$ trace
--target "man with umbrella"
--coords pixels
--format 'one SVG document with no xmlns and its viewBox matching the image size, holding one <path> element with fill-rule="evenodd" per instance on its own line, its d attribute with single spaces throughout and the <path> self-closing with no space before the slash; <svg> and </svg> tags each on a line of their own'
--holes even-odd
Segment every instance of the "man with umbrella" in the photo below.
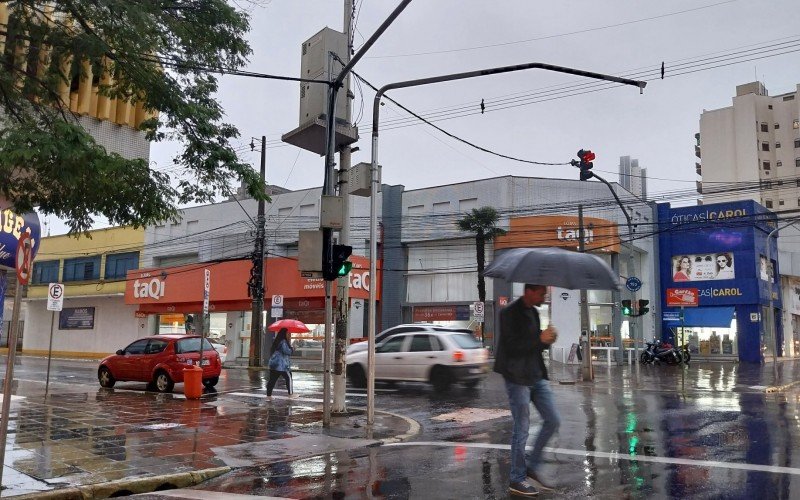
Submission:
<svg viewBox="0 0 800 500">
<path fill-rule="evenodd" d="M 536 496 L 539 489 L 547 491 L 554 490 L 542 478 L 539 466 L 544 447 L 560 426 L 560 418 L 555 406 L 542 353 L 556 340 L 556 331 L 552 326 L 542 331 L 537 307 L 544 302 L 547 289 L 543 285 L 526 284 L 522 296 L 507 306 L 500 314 L 500 329 L 494 370 L 504 376 L 513 422 L 511 452 L 510 491 L 517 495 Z M 542 418 L 542 426 L 532 451 L 526 457 L 525 450 L 529 434 L 531 401 Z"/>
</svg>

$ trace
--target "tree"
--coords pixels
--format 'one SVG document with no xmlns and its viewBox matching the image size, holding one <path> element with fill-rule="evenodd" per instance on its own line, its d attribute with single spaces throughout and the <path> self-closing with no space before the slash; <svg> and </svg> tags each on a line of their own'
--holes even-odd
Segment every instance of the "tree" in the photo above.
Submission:
<svg viewBox="0 0 800 500">
<path fill-rule="evenodd" d="M 43 212 L 65 218 L 72 232 L 89 230 L 96 215 L 103 215 L 113 224 L 141 226 L 176 217 L 178 204 L 211 202 L 218 193 L 228 191 L 235 181 L 244 180 L 250 194 L 257 199 L 267 198 L 257 172 L 239 160 L 229 141 L 239 136 L 237 128 L 223 121 L 223 109 L 214 97 L 218 84 L 214 74 L 242 68 L 251 50 L 244 36 L 250 28 L 247 15 L 224 0 L 38 0 L 0 0 L 0 179 L 0 198 L 4 198 L 21 214 L 37 207 Z M 131 104 L 137 110 L 137 126 L 150 141 L 178 140 L 183 146 L 173 161 L 181 176 L 173 181 L 166 173 L 152 170 L 145 160 L 126 158 L 106 150 L 80 125 L 79 115 L 69 97 L 82 84 L 91 83 L 97 101 Z"/>
<path fill-rule="evenodd" d="M 485 206 L 485 207 L 474 209 L 468 214 L 456 222 L 460 230 L 472 233 L 475 235 L 478 278 L 477 288 L 480 302 L 485 302 L 486 298 L 486 291 L 484 274 L 485 262 L 485 243 L 493 239 L 497 236 L 505 234 L 505 230 L 497 227 L 497 223 L 499 218 L 497 211 L 492 207 Z M 481 334 L 483 340 L 483 324 Z"/>
</svg>

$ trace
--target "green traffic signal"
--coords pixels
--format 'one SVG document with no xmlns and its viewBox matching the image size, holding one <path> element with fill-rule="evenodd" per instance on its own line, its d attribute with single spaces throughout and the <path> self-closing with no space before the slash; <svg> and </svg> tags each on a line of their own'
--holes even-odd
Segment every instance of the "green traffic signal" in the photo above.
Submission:
<svg viewBox="0 0 800 500">
<path fill-rule="evenodd" d="M 633 301 L 625 299 L 627 300 L 622 300 L 621 303 L 622 307 L 621 308 L 623 317 L 624 316 L 632 316 L 632 302 Z"/>
<path fill-rule="evenodd" d="M 349 261 L 345 261 L 339 269 L 337 273 L 339 277 L 347 276 L 350 272 L 353 266 L 353 263 Z"/>
</svg>

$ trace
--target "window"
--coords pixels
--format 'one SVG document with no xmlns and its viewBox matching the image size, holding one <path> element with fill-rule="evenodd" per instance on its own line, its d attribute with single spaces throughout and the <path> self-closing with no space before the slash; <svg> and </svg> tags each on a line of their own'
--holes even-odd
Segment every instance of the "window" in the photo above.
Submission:
<svg viewBox="0 0 800 500">
<path fill-rule="evenodd" d="M 769 104 L 771 105 L 768 105 L 768 109 L 771 109 L 769 110 L 773 109 L 773 105 Z"/>
<path fill-rule="evenodd" d="M 774 129 L 777 130 L 781 127 L 780 126 L 779 123 L 775 123 L 774 125 Z"/>
<path fill-rule="evenodd" d="M 788 95 L 783 97 L 783 101 L 790 101 L 795 99 L 795 96 L 793 95 Z"/>
<path fill-rule="evenodd" d="M 163 340 L 157 339 L 152 339 L 148 345 L 145 352 L 147 354 L 152 354 L 159 353 L 165 350 L 169 342 Z"/>
<path fill-rule="evenodd" d="M 761 132 L 767 132 L 769 131 L 768 124 L 764 122 L 763 121 L 760 125 Z"/>
<path fill-rule="evenodd" d="M 377 352 L 382 353 L 389 353 L 400 352 L 402 346 L 407 336 L 400 336 L 398 337 L 394 337 L 390 339 L 381 345 L 377 348 Z"/>
<path fill-rule="evenodd" d="M 770 162 L 768 161 L 763 161 L 763 169 L 765 170 L 769 170 L 771 169 Z"/>
<path fill-rule="evenodd" d="M 782 165 L 782 161 L 777 161 L 776 163 L 776 167 L 781 167 Z"/>
<path fill-rule="evenodd" d="M 412 206 L 408 206 L 407 213 L 412 215 L 416 214 L 420 214 L 424 213 L 425 206 L 423 205 L 416 205 Z"/>
<path fill-rule="evenodd" d="M 765 207 L 771 209 L 773 208 L 773 201 L 771 200 L 766 200 L 765 203 Z"/>
<path fill-rule="evenodd" d="M 458 208 L 459 212 L 467 212 L 473 209 L 478 208 L 478 198 L 470 198 L 466 199 L 459 200 L 459 204 Z"/>
<path fill-rule="evenodd" d="M 762 142 L 761 147 L 762 151 L 770 151 L 769 144 L 768 142 Z"/>
<path fill-rule="evenodd" d="M 778 205 L 780 206 L 784 206 L 784 200 L 779 200 Z"/>
<path fill-rule="evenodd" d="M 800 167 L 800 157 L 799 157 L 795 159 L 795 163 L 796 167 Z"/>
<path fill-rule="evenodd" d="M 53 261 L 34 262 L 33 267 L 33 273 L 32 282 L 35 284 L 58 282 L 59 269 L 60 261 L 57 260 Z"/>
<path fill-rule="evenodd" d="M 433 203 L 433 212 L 436 213 L 445 213 L 450 211 L 450 203 L 451 202 L 448 201 L 444 202 L 439 202 Z"/>
<path fill-rule="evenodd" d="M 301 205 L 300 208 L 300 216 L 314 216 L 318 215 L 318 212 L 316 208 L 316 205 L 312 203 L 313 204 L 309 204 Z"/>
<path fill-rule="evenodd" d="M 195 352 L 199 352 L 200 343 L 201 339 L 198 337 L 192 337 L 194 338 L 189 338 L 178 340 L 175 345 L 176 354 Z M 204 351 L 209 351 L 214 350 L 213 345 L 206 339 L 204 339 Z"/>
<path fill-rule="evenodd" d="M 781 148 L 781 144 L 780 142 L 776 142 L 775 144 L 775 148 L 777 149 Z"/>
<path fill-rule="evenodd" d="M 139 252 L 127 252 L 129 253 L 111 254 L 106 257 L 105 274 L 105 279 L 124 279 L 126 276 L 129 270 L 137 269 L 139 265 Z"/>
<path fill-rule="evenodd" d="M 63 279 L 65 282 L 70 281 L 81 281 L 98 279 L 100 275 L 100 256 L 98 256 L 69 259 L 64 261 L 64 268 Z"/>
<path fill-rule="evenodd" d="M 125 354 L 143 354 L 145 351 L 148 343 L 148 339 L 142 339 L 134 342 L 125 348 L 124 351 Z"/>
<path fill-rule="evenodd" d="M 475 339 L 472 335 L 468 334 L 455 334 L 449 337 L 461 348 L 466 349 L 476 349 L 482 347 L 480 342 Z"/>
<path fill-rule="evenodd" d="M 416 335 L 412 337 L 411 344 L 409 350 L 411 352 L 428 352 L 433 350 L 432 347 L 429 335 Z"/>
<path fill-rule="evenodd" d="M 793 119 L 793 129 L 800 129 L 800 121 L 799 119 L 795 119 L 794 121 Z"/>
<path fill-rule="evenodd" d="M 796 148 L 800 148 L 800 139 L 795 139 L 794 142 L 794 147 Z"/>
</svg>

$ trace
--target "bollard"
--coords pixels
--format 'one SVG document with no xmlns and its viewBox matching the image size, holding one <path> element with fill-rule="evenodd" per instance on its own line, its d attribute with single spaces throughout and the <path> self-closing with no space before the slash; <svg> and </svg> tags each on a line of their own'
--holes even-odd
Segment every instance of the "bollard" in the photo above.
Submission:
<svg viewBox="0 0 800 500">
<path fill-rule="evenodd" d="M 191 366 L 183 369 L 184 379 L 184 393 L 187 399 L 199 399 L 202 394 L 202 381 L 203 369 L 197 366 Z"/>
</svg>

